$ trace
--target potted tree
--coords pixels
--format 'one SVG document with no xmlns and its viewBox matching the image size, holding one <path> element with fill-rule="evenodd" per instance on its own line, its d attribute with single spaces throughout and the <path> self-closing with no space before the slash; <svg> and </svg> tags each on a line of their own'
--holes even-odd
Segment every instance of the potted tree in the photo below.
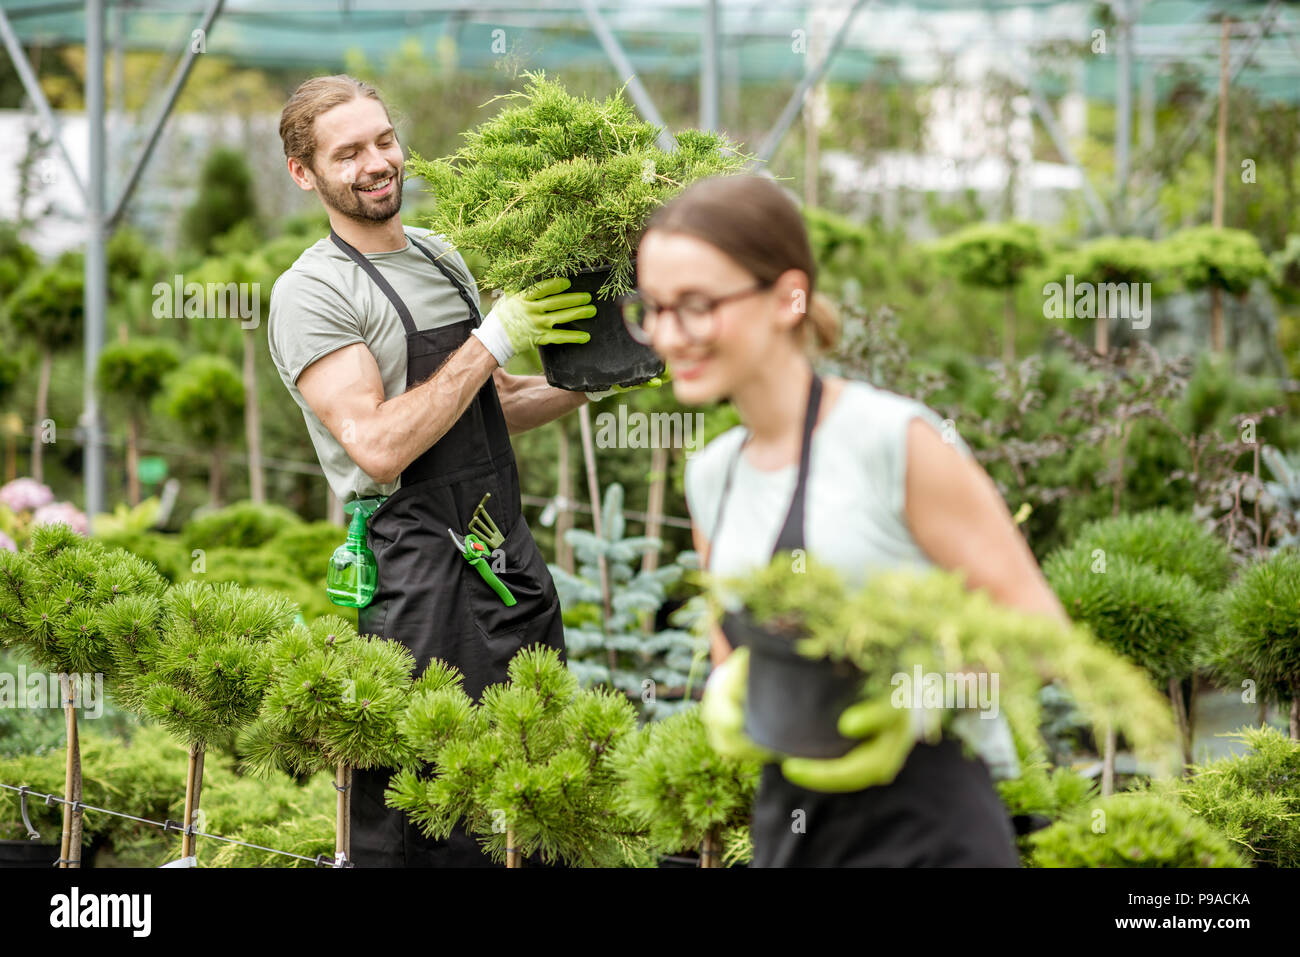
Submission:
<svg viewBox="0 0 1300 957">
<path fill-rule="evenodd" d="M 143 421 L 154 398 L 162 389 L 165 376 L 180 364 L 180 352 L 174 341 L 161 338 L 139 338 L 107 345 L 100 355 L 97 367 L 96 383 L 102 397 L 118 399 L 125 405 L 127 416 L 127 434 L 126 461 L 129 504 L 134 507 L 140 504 L 139 450 Z"/>
<path fill-rule="evenodd" d="M 1217 624 L 1212 608 L 1213 598 L 1226 586 L 1231 575 L 1231 561 L 1226 544 L 1189 514 L 1163 508 L 1091 522 L 1082 528 L 1070 546 L 1049 557 L 1045 572 L 1070 614 L 1087 622 L 1104 641 L 1145 667 L 1154 676 L 1165 681 L 1179 732 L 1185 768 L 1192 763 L 1192 701 L 1184 695 L 1183 681 L 1193 678 Z M 1113 760 L 1113 741 L 1107 739 L 1107 767 Z M 1109 565 L 1119 559 L 1112 576 Z"/>
<path fill-rule="evenodd" d="M 266 644 L 293 621 L 294 606 L 288 599 L 274 593 L 222 583 L 187 581 L 169 588 L 162 598 L 158 618 L 147 620 L 157 626 L 137 631 L 113 646 L 118 668 L 118 696 L 127 707 L 163 727 L 186 746 L 188 755 L 182 859 L 196 856 L 195 834 L 190 829 L 198 820 L 206 753 L 210 746 L 228 742 L 258 714 L 267 681 Z"/>
<path fill-rule="evenodd" d="M 698 706 L 690 706 L 661 721 L 648 723 L 638 734 L 625 736 L 612 757 L 620 801 L 625 812 L 644 826 L 651 849 L 661 855 L 672 855 L 689 848 L 700 848 L 699 867 L 706 868 L 721 867 L 722 848 L 747 843 L 750 811 L 760 775 L 760 764 L 720 755 L 711 748 Z"/>
<path fill-rule="evenodd" d="M 1254 235 L 1244 230 L 1205 226 L 1185 229 L 1170 236 L 1163 243 L 1178 278 L 1189 291 L 1209 290 L 1211 297 L 1211 349 L 1219 354 L 1226 350 L 1226 333 L 1223 321 L 1222 297 L 1225 292 L 1244 300 L 1255 280 L 1271 278 L 1272 267 Z"/>
<path fill-rule="evenodd" d="M 462 819 L 467 831 L 479 835 L 486 853 L 514 868 L 536 852 L 547 865 L 560 860 L 574 866 L 619 866 L 652 864 L 641 825 L 624 811 L 618 799 L 619 785 L 612 758 L 624 737 L 638 734 L 636 712 L 624 696 L 604 688 L 582 689 L 552 648 L 531 647 L 522 650 L 510 661 L 508 683 L 489 686 L 478 704 L 472 704 L 457 678 L 438 687 L 415 690 L 401 725 L 402 735 L 430 769 L 403 768 L 393 777 L 387 796 L 389 806 L 401 809 L 426 833 L 441 839 Z"/>
<path fill-rule="evenodd" d="M 643 383 L 659 374 L 663 367 L 653 351 L 630 338 L 621 322 L 615 298 L 634 289 L 634 246 L 648 213 L 692 181 L 711 175 L 739 171 L 747 159 L 721 134 L 689 130 L 676 133 L 677 149 L 668 153 L 654 146 L 660 129 L 639 119 L 620 91 L 601 101 L 576 97 L 542 73 L 528 73 L 526 89 L 499 97 L 510 105 L 465 135 L 466 142 L 455 154 L 432 161 L 413 154 L 408 164 L 412 173 L 423 178 L 438 202 L 426 223 L 461 251 L 480 254 L 485 267 L 480 282 L 509 294 L 521 291 L 540 279 L 561 276 L 571 279 L 571 291 L 590 292 L 598 314 L 564 327 L 592 335 L 587 343 L 543 345 L 538 351 L 549 383 L 561 388 L 585 392 Z"/>
<path fill-rule="evenodd" d="M 725 583 L 770 642 L 783 635 L 789 636 L 793 653 L 820 666 L 816 672 L 793 666 L 781 673 L 779 659 L 770 664 L 775 674 L 756 683 L 753 676 L 761 658 L 751 654 L 747 730 L 777 732 L 792 741 L 828 739 L 844 707 L 823 711 L 813 707 L 814 692 L 794 685 L 836 688 L 840 681 L 851 680 L 856 688 L 852 701 L 883 702 L 917 711 L 926 736 L 933 741 L 947 728 L 968 741 L 973 704 L 954 705 L 943 700 L 944 675 L 998 674 L 997 704 L 1017 740 L 1042 747 L 1039 688 L 1056 679 L 1074 696 L 1082 713 L 1092 722 L 1110 721 L 1129 736 L 1139 751 L 1159 758 L 1175 735 L 1171 715 L 1145 673 L 1100 642 L 1085 626 L 1065 626 L 1045 616 L 1028 615 L 995 603 L 986 591 L 968 591 L 960 572 L 899 570 L 875 573 L 862 588 L 849 589 L 835 570 L 808 560 L 792 574 L 790 553 L 781 553 L 766 568 Z M 758 744 L 794 757 L 824 757 L 785 750 L 750 733 Z M 754 727 L 749 720 L 760 712 L 767 725 Z M 841 666 L 855 669 L 850 678 L 835 672 Z"/>
<path fill-rule="evenodd" d="M 257 719 L 240 733 L 239 742 L 245 765 L 263 778 L 276 769 L 292 775 L 310 775 L 326 769 L 333 773 L 337 793 L 335 858 L 341 863 L 350 860 L 350 812 L 353 768 L 404 766 L 412 761 L 412 749 L 398 731 L 412 689 L 433 690 L 460 679 L 455 670 L 435 659 L 413 686 L 414 656 L 402 644 L 375 636 L 358 636 L 356 629 L 340 616 L 324 616 L 307 625 L 297 624 L 279 634 L 270 644 L 263 663 L 267 689 Z"/>
<path fill-rule="evenodd" d="M 157 639 L 160 602 L 168 589 L 165 581 L 149 563 L 121 549 L 110 549 L 60 523 L 35 527 L 28 550 L 19 551 L 0 550 L 0 645 L 23 646 L 39 665 L 58 675 L 66 720 L 66 754 L 65 797 L 72 802 L 82 801 L 82 783 L 77 708 L 89 690 L 81 685 L 89 679 L 98 685 L 115 676 L 132 661 L 137 645 Z M 81 857 L 82 811 L 65 804 L 60 860 L 67 866 L 77 866 Z"/>
<path fill-rule="evenodd" d="M 1026 222 L 1009 221 L 1001 223 L 977 223 L 942 239 L 935 244 L 934 251 L 941 262 L 965 285 L 1002 291 L 1004 300 L 1003 361 L 1007 366 L 1014 362 L 1016 333 L 1014 293 L 1028 270 L 1042 265 L 1045 257 L 1043 240 L 1036 226 Z"/>
</svg>

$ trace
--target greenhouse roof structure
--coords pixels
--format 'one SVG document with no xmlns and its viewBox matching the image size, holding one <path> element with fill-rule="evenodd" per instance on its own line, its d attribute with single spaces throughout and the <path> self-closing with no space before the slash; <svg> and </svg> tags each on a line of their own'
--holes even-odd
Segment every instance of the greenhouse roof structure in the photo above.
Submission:
<svg viewBox="0 0 1300 957">
<path fill-rule="evenodd" d="M 1178 62 L 1203 75 L 1207 87 L 1215 82 L 1219 49 L 1218 17 L 1226 11 L 1237 22 L 1233 34 L 1244 44 L 1268 14 L 1268 28 L 1236 82 L 1288 100 L 1300 99 L 1300 3 L 1187 0 L 1106 0 L 1102 3 L 1049 0 L 820 0 L 637 0 L 533 0 L 223 0 L 100 0 L 107 11 L 106 42 L 136 49 L 172 51 L 187 40 L 210 6 L 221 10 L 207 38 L 206 50 L 248 65 L 341 68 L 350 50 L 378 58 L 412 38 L 431 51 L 443 35 L 454 39 L 461 69 L 489 69 L 504 45 L 544 69 L 609 63 L 602 25 L 616 38 L 637 73 L 685 77 L 701 72 L 712 23 L 721 68 L 746 80 L 797 79 L 807 70 L 807 58 L 792 51 L 797 31 L 811 31 L 816 22 L 834 37 L 850 11 L 858 8 L 826 75 L 834 81 L 854 82 L 870 75 L 881 61 L 899 62 L 905 71 L 922 78 L 935 67 L 936 55 L 985 50 L 992 54 L 1055 41 L 1088 42 L 1092 30 L 1109 28 L 1097 19 L 1108 6 L 1113 18 L 1132 17 L 1135 78 Z M 87 21 L 85 0 L 0 0 L 0 4 L 22 44 L 60 45 L 84 43 Z M 1083 89 L 1089 96 L 1114 98 L 1114 55 L 1089 60 Z"/>
</svg>

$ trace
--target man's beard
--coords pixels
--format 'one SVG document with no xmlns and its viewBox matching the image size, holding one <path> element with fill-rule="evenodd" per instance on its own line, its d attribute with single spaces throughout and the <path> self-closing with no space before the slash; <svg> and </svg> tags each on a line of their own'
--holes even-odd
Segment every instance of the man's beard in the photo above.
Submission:
<svg viewBox="0 0 1300 957">
<path fill-rule="evenodd" d="M 316 186 L 324 205 L 352 219 L 363 222 L 383 222 L 389 220 L 400 211 L 402 199 L 402 174 L 400 170 L 392 173 L 393 189 L 389 195 L 378 200 L 368 199 L 351 184 L 336 186 L 318 178 Z M 376 182 L 384 177 L 378 177 L 369 182 Z"/>
</svg>

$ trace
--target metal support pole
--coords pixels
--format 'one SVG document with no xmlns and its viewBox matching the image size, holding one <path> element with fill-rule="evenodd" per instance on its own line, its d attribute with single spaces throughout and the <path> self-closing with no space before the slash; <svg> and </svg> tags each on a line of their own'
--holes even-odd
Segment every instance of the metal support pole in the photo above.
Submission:
<svg viewBox="0 0 1300 957">
<path fill-rule="evenodd" d="M 830 63 L 845 41 L 856 15 L 872 0 L 856 0 L 833 38 L 831 43 L 814 68 L 806 72 L 798 87 L 792 95 L 771 131 L 766 136 L 756 153 L 755 160 L 750 163 L 751 168 L 768 163 L 782 140 L 802 108 L 807 93 L 824 75 Z"/>
<path fill-rule="evenodd" d="M 1115 148 L 1115 192 L 1113 222 L 1118 230 L 1124 231 L 1127 224 L 1127 196 L 1129 173 L 1132 112 L 1132 43 L 1133 23 L 1136 16 L 1136 5 L 1134 0 L 1120 0 L 1115 6 L 1120 25 L 1116 64 Z"/>
<path fill-rule="evenodd" d="M 57 122 L 35 74 L 3 8 L 0 8 L 0 35 L 26 92 L 33 104 L 53 143 L 56 147 L 83 201 L 87 203 L 87 192 L 61 136 Z"/>
<path fill-rule="evenodd" d="M 1218 98 L 1206 97 L 1167 155 L 1181 157 L 1192 149 L 1205 133 L 1209 117 L 1218 107 Z M 1234 60 L 1229 72 L 1228 81 L 1230 85 L 1250 59 L 1277 17 L 1279 0 L 1270 0 L 1269 6 L 1264 10 L 1256 23 L 1255 31 Z M 1151 213 L 1158 201 L 1157 187 L 1152 186 L 1134 221 L 1139 223 Z"/>
<path fill-rule="evenodd" d="M 583 6 L 588 20 L 599 42 L 614 66 L 619 76 L 627 78 L 628 93 L 645 120 L 662 129 L 657 141 L 661 149 L 670 152 L 676 150 L 676 140 L 666 125 L 645 88 L 635 74 L 635 70 L 609 26 L 593 0 L 583 0 Z"/>
<path fill-rule="evenodd" d="M 699 128 L 708 131 L 716 131 L 719 123 L 719 21 L 718 0 L 704 0 L 704 20 L 701 43 Z"/>
<path fill-rule="evenodd" d="M 1028 79 L 1026 74 L 1026 88 L 1032 105 L 1057 150 L 1067 162 L 1079 172 L 1085 200 L 1096 223 L 1103 229 L 1110 228 L 1111 218 L 1105 206 L 1069 145 L 1068 141 L 1061 129 L 1050 106 L 1041 92 Z"/>
<path fill-rule="evenodd" d="M 164 103 L 149 132 L 143 151 L 129 174 L 123 190 L 108 219 L 109 229 L 114 228 L 123 214 L 143 172 L 150 159 L 173 107 L 193 67 L 198 51 L 192 39 L 189 46 L 177 68 L 165 96 Z M 224 4 L 224 0 L 211 0 L 198 31 L 205 37 Z"/>
<path fill-rule="evenodd" d="M 84 436 L 85 513 L 93 531 L 94 518 L 104 510 L 104 448 L 101 437 L 102 430 L 94 382 L 98 358 L 103 345 L 107 295 L 105 201 L 105 9 L 104 0 L 86 0 L 86 63 L 85 100 L 88 129 L 87 237 L 84 270 L 84 356 L 84 409 L 82 420 Z"/>
</svg>

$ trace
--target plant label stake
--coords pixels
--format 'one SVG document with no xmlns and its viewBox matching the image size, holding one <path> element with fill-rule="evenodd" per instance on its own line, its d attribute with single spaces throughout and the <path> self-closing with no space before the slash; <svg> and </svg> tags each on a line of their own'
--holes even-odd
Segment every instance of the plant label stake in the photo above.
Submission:
<svg viewBox="0 0 1300 957">
<path fill-rule="evenodd" d="M 480 575 L 496 593 L 507 607 L 513 606 L 518 602 L 507 587 L 498 579 L 489 566 L 486 559 L 490 551 L 483 541 L 475 534 L 469 532 L 462 543 L 453 530 L 448 528 L 448 533 L 457 549 L 468 563 L 472 565 Z"/>
</svg>

